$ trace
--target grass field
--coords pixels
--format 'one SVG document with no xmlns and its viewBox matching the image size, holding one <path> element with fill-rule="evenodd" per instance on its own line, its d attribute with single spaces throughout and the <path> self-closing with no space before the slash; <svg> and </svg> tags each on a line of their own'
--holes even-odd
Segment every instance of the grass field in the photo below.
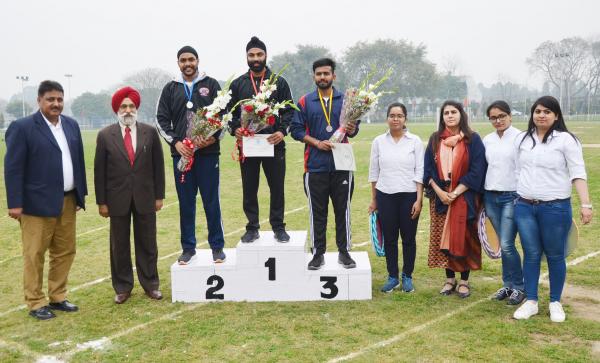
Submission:
<svg viewBox="0 0 600 363">
<path fill-rule="evenodd" d="M 171 304 L 169 267 L 179 254 L 178 208 L 170 159 L 166 160 L 168 181 L 165 207 L 158 215 L 159 272 L 164 299 L 158 302 L 146 298 L 137 283 L 130 301 L 120 306 L 114 304 L 109 265 L 108 221 L 98 216 L 93 189 L 93 160 L 96 131 L 84 132 L 84 138 L 89 194 L 87 211 L 78 213 L 78 252 L 70 276 L 70 300 L 80 306 L 80 312 L 69 314 L 59 313 L 56 319 L 41 323 L 29 317 L 23 305 L 20 235 L 18 224 L 7 216 L 5 189 L 0 190 L 0 362 L 36 361 L 131 361 L 154 362 L 181 361 L 326 361 L 349 358 L 358 361 L 582 361 L 600 360 L 600 259 L 599 226 L 596 217 L 590 226 L 580 228 L 579 247 L 569 259 L 567 282 L 570 286 L 564 297 L 567 321 L 560 325 L 551 323 L 547 314 L 547 286 L 542 286 L 540 294 L 540 315 L 527 321 L 513 321 L 513 309 L 488 298 L 501 284 L 501 262 L 484 257 L 484 269 L 471 274 L 472 296 L 464 301 L 455 296 L 443 297 L 438 294 L 444 279 L 443 270 L 427 268 L 429 212 L 426 202 L 419 223 L 416 270 L 414 276 L 416 292 L 384 294 L 378 290 L 387 277 L 384 260 L 372 254 L 369 240 L 367 210 L 371 195 L 367 177 L 371 140 L 386 129 L 380 125 L 365 125 L 353 142 L 357 159 L 356 185 L 352 205 L 353 242 L 356 250 L 369 250 L 373 272 L 373 301 L 282 303 L 243 303 Z M 245 220 L 241 206 L 241 184 L 238 165 L 231 160 L 232 138 L 227 136 L 222 143 L 221 168 L 221 197 L 227 247 L 234 247 L 243 231 Z M 289 230 L 307 230 L 308 215 L 302 184 L 303 163 L 301 143 L 287 140 L 286 221 Z M 593 204 L 600 207 L 600 149 L 589 145 L 584 150 Z M 586 145 L 600 143 L 600 123 L 570 122 L 569 126 Z M 263 177 L 260 192 L 262 229 L 268 231 L 268 191 Z M 206 224 L 199 199 L 197 234 L 200 242 L 206 240 Z M 434 126 L 430 123 L 411 126 L 411 131 L 426 140 Z M 331 210 L 327 246 L 335 251 Z M 492 130 L 490 124 L 476 123 L 473 128 L 484 135 Z M 0 155 L 2 164 L 7 146 L 2 141 Z"/>
</svg>

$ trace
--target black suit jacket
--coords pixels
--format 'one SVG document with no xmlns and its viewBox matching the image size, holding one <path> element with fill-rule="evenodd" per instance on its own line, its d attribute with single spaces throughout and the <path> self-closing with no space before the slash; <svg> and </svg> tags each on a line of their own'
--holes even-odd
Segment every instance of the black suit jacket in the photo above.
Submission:
<svg viewBox="0 0 600 363">
<path fill-rule="evenodd" d="M 97 205 L 107 204 L 110 216 L 123 216 L 129 213 L 133 200 L 137 213 L 144 214 L 155 212 L 155 200 L 164 199 L 165 193 L 165 176 L 162 146 L 156 128 L 137 121 L 137 138 L 133 168 L 130 164 L 120 127 L 118 123 L 106 127 L 98 133 L 96 151 L 94 163 L 94 180 Z"/>
</svg>

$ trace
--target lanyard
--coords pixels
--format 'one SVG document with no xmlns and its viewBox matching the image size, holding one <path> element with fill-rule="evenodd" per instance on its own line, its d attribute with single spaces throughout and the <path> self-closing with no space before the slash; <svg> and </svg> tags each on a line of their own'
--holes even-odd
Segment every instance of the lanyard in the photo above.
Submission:
<svg viewBox="0 0 600 363">
<path fill-rule="evenodd" d="M 330 92 L 329 97 L 329 109 L 327 113 L 323 98 L 320 91 L 318 91 L 319 97 L 323 112 L 325 116 L 327 124 L 328 124 L 328 128 L 331 128 L 331 120 L 330 122 L 333 100 L 333 88 Z"/>
<path fill-rule="evenodd" d="M 193 89 L 196 83 L 196 81 L 195 79 L 192 83 L 192 85 L 190 89 L 185 81 L 185 79 L 183 79 L 183 81 L 184 89 L 188 103 L 192 101 L 193 91 Z"/>
<path fill-rule="evenodd" d="M 258 90 L 255 84 L 255 82 L 254 77 L 252 72 L 250 72 L 250 76 L 252 83 L 253 88 L 256 96 L 257 94 L 258 96 Z M 263 72 L 262 77 L 261 75 L 260 85 L 262 85 L 264 80 L 264 77 L 266 72 Z"/>
</svg>

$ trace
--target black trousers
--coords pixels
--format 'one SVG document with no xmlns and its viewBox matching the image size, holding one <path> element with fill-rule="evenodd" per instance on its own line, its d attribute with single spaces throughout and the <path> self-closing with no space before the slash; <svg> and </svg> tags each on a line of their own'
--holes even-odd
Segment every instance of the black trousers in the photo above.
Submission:
<svg viewBox="0 0 600 363">
<path fill-rule="evenodd" d="M 156 213 L 138 214 L 133 203 L 127 216 L 110 216 L 110 253 L 112 284 L 116 293 L 124 293 L 132 291 L 134 282 L 130 246 L 130 229 L 132 216 L 134 231 L 134 242 L 137 274 L 140 285 L 147 291 L 158 289 L 159 285 L 159 278 L 157 268 L 157 258 L 158 254 L 156 236 Z"/>
<path fill-rule="evenodd" d="M 400 235 L 402 242 L 403 264 L 402 272 L 410 278 L 414 269 L 416 254 L 416 235 L 418 223 L 418 218 L 411 220 L 411 215 L 412 207 L 417 199 L 417 193 L 401 193 L 387 194 L 377 190 L 376 197 L 378 215 L 382 228 L 388 274 L 392 277 L 399 278 L 398 257 L 398 240 Z"/>
<path fill-rule="evenodd" d="M 274 147 L 274 157 L 252 157 L 246 158 L 240 164 L 243 194 L 243 209 L 248 221 L 246 228 L 248 230 L 260 230 L 259 217 L 258 192 L 260 177 L 260 171 L 261 163 L 270 191 L 270 210 L 269 219 L 273 232 L 285 228 L 284 217 L 285 198 L 284 197 L 284 184 L 286 168 L 285 153 L 285 147 L 281 144 Z"/>
<path fill-rule="evenodd" d="M 309 206 L 309 215 L 311 242 L 311 250 L 313 254 L 322 254 L 326 252 L 326 241 L 328 210 L 329 199 L 331 199 L 335 216 L 336 236 L 337 249 L 341 252 L 349 251 L 351 248 L 351 218 L 350 207 L 354 184 L 353 176 L 353 172 L 349 171 L 336 171 L 334 172 L 316 172 L 312 173 L 308 172 L 304 174 L 304 184 L 305 192 L 308 198 Z"/>
</svg>

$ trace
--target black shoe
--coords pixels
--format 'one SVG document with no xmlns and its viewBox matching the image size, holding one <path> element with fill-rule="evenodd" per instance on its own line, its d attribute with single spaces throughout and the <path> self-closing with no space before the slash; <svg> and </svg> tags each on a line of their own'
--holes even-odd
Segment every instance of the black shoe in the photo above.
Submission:
<svg viewBox="0 0 600 363">
<path fill-rule="evenodd" d="M 46 320 L 57 317 L 56 316 L 51 310 L 50 310 L 48 306 L 45 306 L 35 310 L 30 310 L 29 315 L 39 320 Z"/>
<path fill-rule="evenodd" d="M 521 304 L 526 297 L 524 291 L 516 289 L 514 289 L 507 302 L 508 305 L 517 305 Z"/>
<path fill-rule="evenodd" d="M 247 230 L 241 238 L 241 242 L 246 243 L 250 243 L 258 239 L 259 238 L 259 234 L 258 230 Z"/>
<path fill-rule="evenodd" d="M 340 251 L 338 255 L 338 263 L 342 265 L 343 267 L 347 269 L 356 267 L 356 262 L 351 258 L 350 254 L 346 251 L 342 252 Z"/>
<path fill-rule="evenodd" d="M 195 249 L 191 250 L 184 250 L 180 256 L 179 256 L 177 262 L 178 260 L 179 265 L 188 265 L 191 260 L 196 253 Z"/>
<path fill-rule="evenodd" d="M 308 266 L 308 270 L 319 270 L 325 263 L 324 257 L 323 254 L 315 254 L 312 259 L 309 263 Z"/>
<path fill-rule="evenodd" d="M 226 256 L 222 248 L 215 248 L 217 249 L 212 249 L 212 251 L 213 261 L 216 263 L 221 263 L 225 262 L 226 258 Z"/>
<path fill-rule="evenodd" d="M 287 232 L 283 229 L 279 229 L 281 230 L 274 231 L 274 235 L 277 242 L 284 243 L 286 243 L 290 241 L 290 237 Z"/>
<path fill-rule="evenodd" d="M 506 287 L 502 287 L 493 295 L 493 299 L 496 300 L 500 301 L 505 299 L 511 296 L 512 292 L 513 292 L 510 288 Z"/>
<path fill-rule="evenodd" d="M 57 303 L 50 303 L 49 305 L 50 309 L 57 310 L 59 310 L 67 312 L 74 312 L 78 311 L 78 307 L 67 300 Z"/>
</svg>

